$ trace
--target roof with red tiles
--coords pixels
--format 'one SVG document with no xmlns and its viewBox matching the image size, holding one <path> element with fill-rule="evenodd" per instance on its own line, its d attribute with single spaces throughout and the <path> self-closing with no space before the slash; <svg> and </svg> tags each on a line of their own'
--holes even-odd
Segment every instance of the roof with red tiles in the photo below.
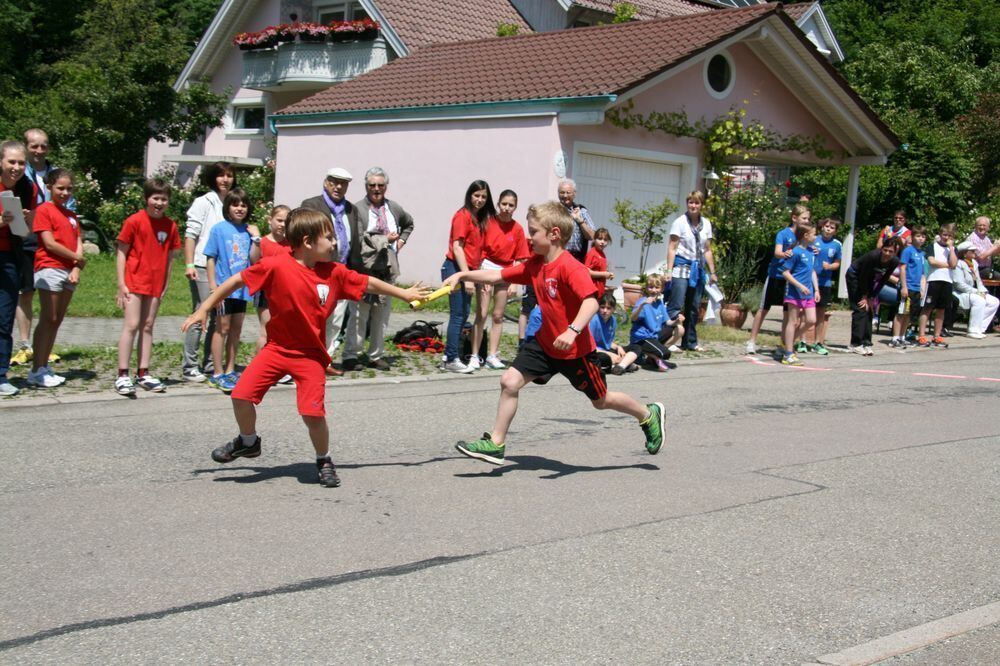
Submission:
<svg viewBox="0 0 1000 666">
<path fill-rule="evenodd" d="M 802 2 L 800 3 L 784 5 L 783 9 L 793 20 L 798 21 L 812 8 L 815 2 Z"/>
<path fill-rule="evenodd" d="M 378 0 L 377 7 L 410 51 L 435 43 L 454 42 L 495 37 L 498 23 L 516 24 L 524 35 L 533 31 L 508 0 L 451 0 L 445 3 L 438 0 Z"/>
<path fill-rule="evenodd" d="M 281 114 L 302 114 L 557 98 L 582 97 L 619 94 L 781 10 L 780 5 L 773 3 L 738 9 L 721 9 L 694 15 L 467 42 L 432 45 L 357 78 L 329 88 L 277 112 Z"/>
</svg>

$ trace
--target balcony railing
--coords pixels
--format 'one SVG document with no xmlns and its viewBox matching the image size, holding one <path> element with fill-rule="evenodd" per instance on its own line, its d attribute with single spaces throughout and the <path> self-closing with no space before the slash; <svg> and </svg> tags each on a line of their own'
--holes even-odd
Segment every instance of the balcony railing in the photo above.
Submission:
<svg viewBox="0 0 1000 666">
<path fill-rule="evenodd" d="M 386 64 L 389 60 L 386 42 L 380 38 L 370 41 L 363 41 L 343 43 L 311 43 L 295 42 L 282 44 L 272 49 L 243 52 L 243 87 L 265 91 L 319 90 L 335 83 L 346 81 Z"/>
</svg>

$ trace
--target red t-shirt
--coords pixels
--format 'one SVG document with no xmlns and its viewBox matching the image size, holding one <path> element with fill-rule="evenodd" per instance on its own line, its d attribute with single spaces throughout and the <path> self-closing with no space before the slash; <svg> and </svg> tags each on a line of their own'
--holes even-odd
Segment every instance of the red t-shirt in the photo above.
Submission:
<svg viewBox="0 0 1000 666">
<path fill-rule="evenodd" d="M 608 268 L 608 264 L 607 259 L 603 252 L 595 246 L 592 246 L 586 256 L 584 266 L 590 270 L 600 272 L 606 272 Z M 602 278 L 592 278 L 594 284 L 597 289 L 597 297 L 601 298 L 604 294 L 606 290 L 606 279 Z"/>
<path fill-rule="evenodd" d="M 0 228 L 0 251 L 5 251 L 10 252 L 13 248 L 11 242 L 11 237 L 12 233 L 8 225 L 5 225 Z M 35 184 L 31 182 L 32 195 L 30 201 L 26 207 L 29 210 L 34 210 L 36 206 L 38 190 Z M 0 182 L 0 193 L 9 189 Z M 22 176 L 22 180 L 27 180 L 27 176 Z M 16 192 L 17 184 L 15 184 L 15 194 Z M 22 199 L 22 206 L 25 204 Z"/>
<path fill-rule="evenodd" d="M 50 231 L 56 243 L 75 253 L 78 248 L 80 233 L 79 223 L 76 214 L 50 201 L 41 205 L 36 209 L 33 222 L 33 231 L 39 235 L 44 231 Z M 70 270 L 75 266 L 74 260 L 58 256 L 47 251 L 44 244 L 40 238 L 34 261 L 34 270 L 38 271 L 44 268 L 52 268 Z"/>
<path fill-rule="evenodd" d="M 452 219 L 448 245 L 447 258 L 453 261 L 455 260 L 453 249 L 455 241 L 460 239 L 464 241 L 464 252 L 469 270 L 474 270 L 480 267 L 483 251 L 483 236 L 476 221 L 466 207 L 456 212 Z"/>
<path fill-rule="evenodd" d="M 265 236 L 261 238 L 260 244 L 261 258 L 264 258 L 280 254 L 286 254 L 291 253 L 291 248 L 287 241 L 281 243 L 271 240 Z"/>
<path fill-rule="evenodd" d="M 285 349 L 320 355 L 329 362 L 325 338 L 326 322 L 339 299 L 356 300 L 363 298 L 369 278 L 334 262 L 319 262 L 311 269 L 301 264 L 289 253 L 279 253 L 265 258 L 240 273 L 251 294 L 263 290 L 272 316 L 266 327 L 268 343 Z"/>
<path fill-rule="evenodd" d="M 484 246 L 484 257 L 497 264 L 504 267 L 509 266 L 515 261 L 529 258 L 532 254 L 527 243 L 523 227 L 515 220 L 505 223 L 492 216 L 488 222 L 485 235 Z"/>
<path fill-rule="evenodd" d="M 547 355 L 559 359 L 571 359 L 583 357 L 596 348 L 588 326 L 584 326 L 581 333 L 577 335 L 573 346 L 567 350 L 557 350 L 553 344 L 556 338 L 566 330 L 579 311 L 584 299 L 595 296 L 596 288 L 586 268 L 567 251 L 563 251 L 555 260 L 545 264 L 544 257 L 537 255 L 525 262 L 503 269 L 502 278 L 505 282 L 517 284 L 532 284 L 542 316 L 542 325 L 535 337 Z"/>
<path fill-rule="evenodd" d="M 116 240 L 130 246 L 126 257 L 125 276 L 125 283 L 131 293 L 161 298 L 166 286 L 167 275 L 171 252 L 180 249 L 180 238 L 175 222 L 165 216 L 157 219 L 151 218 L 146 210 L 141 210 L 126 219 Z"/>
<path fill-rule="evenodd" d="M 892 225 L 888 225 L 881 231 L 880 238 L 883 243 L 894 236 L 900 236 L 905 242 L 911 237 L 911 230 L 905 226 L 902 227 L 899 232 L 894 231 Z"/>
</svg>

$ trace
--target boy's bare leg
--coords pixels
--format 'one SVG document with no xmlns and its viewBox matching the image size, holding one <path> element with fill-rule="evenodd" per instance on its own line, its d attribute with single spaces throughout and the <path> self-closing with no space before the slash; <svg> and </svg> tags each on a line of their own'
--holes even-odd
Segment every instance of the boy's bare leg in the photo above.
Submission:
<svg viewBox="0 0 1000 666">
<path fill-rule="evenodd" d="M 118 344 L 118 369 L 125 369 L 129 368 L 132 349 L 138 329 L 140 325 L 141 311 L 140 297 L 136 295 L 132 295 L 125 306 L 122 330 Z"/>
<path fill-rule="evenodd" d="M 502 444 L 506 441 L 506 436 L 510 425 L 517 411 L 519 390 L 535 378 L 525 377 L 517 368 L 509 367 L 501 377 L 501 393 L 498 403 L 497 412 L 491 436 L 491 440 L 497 445 Z"/>
<path fill-rule="evenodd" d="M 925 337 L 927 324 L 929 316 L 929 310 L 925 309 L 921 311 L 918 320 L 918 337 Z"/>
<path fill-rule="evenodd" d="M 631 415 L 641 422 L 647 419 L 650 415 L 650 411 L 646 406 L 627 394 L 620 392 L 616 392 L 609 391 L 603 398 L 591 401 L 596 409 L 609 409 Z"/>
<path fill-rule="evenodd" d="M 945 311 L 944 308 L 935 309 L 934 336 L 937 338 L 941 337 L 942 332 L 943 328 L 944 318 Z"/>
<path fill-rule="evenodd" d="M 256 410 L 254 404 L 250 401 L 233 398 L 232 401 L 234 415 L 241 435 L 250 435 L 256 433 Z"/>
<path fill-rule="evenodd" d="M 231 315 L 228 333 L 226 340 L 226 372 L 230 373 L 234 372 L 239 350 L 239 346 L 244 317 L 243 312 Z"/>
<path fill-rule="evenodd" d="M 759 308 L 754 317 L 752 324 L 749 342 L 755 343 L 764 320 L 769 312 L 769 307 Z"/>
<path fill-rule="evenodd" d="M 814 343 L 825 344 L 826 333 L 828 322 L 828 315 L 826 307 L 817 307 L 816 310 L 817 322 L 815 328 Z"/>
<path fill-rule="evenodd" d="M 216 317 L 216 324 L 211 343 L 211 347 L 214 372 L 215 376 L 224 374 L 224 356 L 225 342 L 229 331 L 231 315 L 220 315 Z"/>
<path fill-rule="evenodd" d="M 326 457 L 329 453 L 329 431 L 327 422 L 325 417 L 315 416 L 307 416 L 303 415 L 302 418 L 308 430 L 310 438 L 318 458 Z"/>
<path fill-rule="evenodd" d="M 151 361 L 152 348 L 153 342 L 153 331 L 158 310 L 160 303 L 160 299 L 149 297 L 141 297 L 142 305 L 140 312 L 140 323 L 138 331 L 139 338 L 138 351 L 138 367 L 148 369 Z"/>
<path fill-rule="evenodd" d="M 627 368 L 631 365 L 637 361 L 638 355 L 634 352 L 629 351 L 624 354 L 618 364 L 619 365 L 625 368 Z"/>
</svg>

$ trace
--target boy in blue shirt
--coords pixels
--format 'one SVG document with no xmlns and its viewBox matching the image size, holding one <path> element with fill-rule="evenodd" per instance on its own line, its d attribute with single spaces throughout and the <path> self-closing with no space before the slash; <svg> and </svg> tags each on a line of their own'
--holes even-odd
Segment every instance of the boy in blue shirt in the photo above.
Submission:
<svg viewBox="0 0 1000 666">
<path fill-rule="evenodd" d="M 796 331 L 801 322 L 805 329 L 816 325 L 816 303 L 820 298 L 816 272 L 817 256 L 812 247 L 816 239 L 815 227 L 810 223 L 800 223 L 795 227 L 795 235 L 798 243 L 793 249 L 791 255 L 781 264 L 782 274 L 786 283 L 786 290 L 784 302 L 787 307 L 785 320 L 783 324 L 783 340 L 785 348 L 781 364 L 798 366 L 802 365 L 794 350 L 794 342 Z"/>
<path fill-rule="evenodd" d="M 219 285 L 250 266 L 250 249 L 252 244 L 261 242 L 259 232 L 255 227 L 249 227 L 246 221 L 251 209 L 251 201 L 242 188 L 233 188 L 226 196 L 223 202 L 223 213 L 225 222 L 213 225 L 206 245 L 203 251 L 207 259 L 206 269 L 210 290 L 214 292 Z M 216 325 L 211 344 L 214 372 L 208 383 L 229 394 L 235 387 L 238 378 L 235 368 L 241 332 L 247 305 L 251 298 L 249 290 L 244 286 L 231 293 L 216 310 Z"/>
<path fill-rule="evenodd" d="M 671 355 L 669 346 L 681 340 L 684 332 L 683 315 L 678 313 L 676 319 L 670 320 L 665 302 L 661 298 L 665 282 L 663 276 L 656 274 L 648 276 L 644 291 L 644 297 L 637 302 L 630 316 L 632 324 L 630 334 L 630 343 L 622 360 L 615 365 L 622 370 L 611 369 L 613 374 L 620 374 L 634 362 L 643 362 L 647 356 L 654 362 L 657 370 L 664 373 L 674 365 L 666 363 Z"/>
<path fill-rule="evenodd" d="M 765 318 L 771 307 L 783 305 L 786 289 L 786 284 L 781 271 L 781 262 L 790 257 L 792 250 L 797 243 L 794 230 L 799 223 L 809 223 L 811 219 L 811 212 L 804 206 L 799 204 L 792 209 L 791 218 L 788 226 L 776 234 L 773 252 L 768 269 L 768 275 L 765 281 L 761 304 L 753 320 L 750 337 L 746 345 L 746 353 L 752 355 L 757 353 L 756 340 Z M 785 308 L 782 327 L 783 331 L 788 318 L 787 308 Z"/>
<path fill-rule="evenodd" d="M 610 291 L 606 291 L 598 300 L 599 306 L 597 314 L 591 319 L 589 327 L 595 343 L 602 370 L 608 370 L 617 375 L 623 374 L 626 370 L 639 369 L 634 364 L 620 365 L 627 353 L 615 340 L 617 321 L 614 315 L 617 303 L 614 297 Z"/>
<path fill-rule="evenodd" d="M 915 345 L 905 340 L 912 312 L 920 313 L 923 297 L 926 292 L 925 257 L 922 249 L 927 239 L 926 229 L 922 226 L 916 226 L 911 229 L 911 245 L 906 246 L 900 256 L 900 269 L 899 282 L 901 290 L 899 311 L 893 322 L 892 331 L 892 338 L 889 344 L 891 348 L 903 348 Z"/>
</svg>

